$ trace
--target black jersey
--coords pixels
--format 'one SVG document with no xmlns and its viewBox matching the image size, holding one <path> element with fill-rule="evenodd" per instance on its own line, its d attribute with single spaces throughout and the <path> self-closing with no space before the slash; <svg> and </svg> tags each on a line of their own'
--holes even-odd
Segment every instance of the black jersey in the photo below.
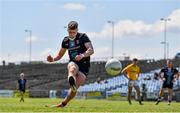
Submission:
<svg viewBox="0 0 180 113">
<path fill-rule="evenodd" d="M 163 78 L 165 78 L 165 82 L 164 80 L 163 85 L 164 89 L 166 85 L 168 87 L 169 85 L 169 88 L 173 87 L 173 82 L 172 82 L 175 76 L 174 75 L 178 73 L 178 70 L 174 68 L 171 68 L 170 70 L 166 67 L 162 69 L 161 70 L 160 72 L 164 74 Z"/>
<path fill-rule="evenodd" d="M 79 67 L 81 72 L 82 70 L 83 74 L 85 70 L 85 74 L 87 74 L 89 70 L 90 64 L 90 57 L 86 57 L 80 60 L 81 61 L 76 61 L 75 59 L 76 55 L 79 55 L 84 53 L 87 49 L 85 46 L 85 43 L 90 42 L 91 42 L 88 37 L 85 33 L 77 33 L 76 37 L 75 39 L 71 39 L 67 37 L 64 38 L 62 42 L 62 46 L 60 47 L 67 49 L 68 51 L 69 56 L 70 60 L 71 61 L 75 62 Z"/>
<path fill-rule="evenodd" d="M 19 79 L 18 81 L 19 87 L 20 92 L 21 91 L 25 91 L 26 87 L 26 84 L 27 80 L 25 79 Z"/>
</svg>

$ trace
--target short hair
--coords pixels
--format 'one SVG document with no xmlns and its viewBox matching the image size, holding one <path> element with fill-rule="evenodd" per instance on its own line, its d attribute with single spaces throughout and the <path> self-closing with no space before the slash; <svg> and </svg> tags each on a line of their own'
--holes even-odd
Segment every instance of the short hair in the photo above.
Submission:
<svg viewBox="0 0 180 113">
<path fill-rule="evenodd" d="M 167 59 L 166 62 L 174 62 L 170 59 Z"/>
<path fill-rule="evenodd" d="M 139 60 L 137 58 L 133 58 L 132 62 L 133 61 L 135 62 Z"/>
<path fill-rule="evenodd" d="M 68 30 L 73 30 L 78 29 L 78 23 L 75 21 L 70 21 L 68 24 Z"/>
<path fill-rule="evenodd" d="M 21 72 L 20 77 L 24 77 L 24 73 L 22 73 Z"/>
</svg>

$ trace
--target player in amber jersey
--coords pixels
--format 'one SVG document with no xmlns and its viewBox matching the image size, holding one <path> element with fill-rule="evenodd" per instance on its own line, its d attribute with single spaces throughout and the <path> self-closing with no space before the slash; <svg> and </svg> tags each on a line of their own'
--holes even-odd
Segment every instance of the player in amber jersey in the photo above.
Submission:
<svg viewBox="0 0 180 113">
<path fill-rule="evenodd" d="M 131 64 L 130 64 L 122 70 L 122 74 L 123 72 L 125 76 L 129 81 L 128 82 L 128 101 L 131 106 L 131 98 L 132 88 L 134 87 L 136 91 L 138 99 L 140 105 L 143 105 L 141 101 L 140 92 L 140 88 L 138 82 L 138 78 L 140 73 L 140 69 L 137 65 L 138 61 L 138 59 L 134 58 Z"/>
</svg>

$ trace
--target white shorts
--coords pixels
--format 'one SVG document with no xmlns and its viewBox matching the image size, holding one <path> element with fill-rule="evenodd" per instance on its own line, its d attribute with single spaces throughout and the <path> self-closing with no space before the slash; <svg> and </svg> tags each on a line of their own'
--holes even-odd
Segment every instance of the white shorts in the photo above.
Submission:
<svg viewBox="0 0 180 113">
<path fill-rule="evenodd" d="M 139 84 L 137 80 L 132 80 L 128 82 L 128 86 L 133 87 L 137 87 L 138 86 L 139 88 Z"/>
</svg>

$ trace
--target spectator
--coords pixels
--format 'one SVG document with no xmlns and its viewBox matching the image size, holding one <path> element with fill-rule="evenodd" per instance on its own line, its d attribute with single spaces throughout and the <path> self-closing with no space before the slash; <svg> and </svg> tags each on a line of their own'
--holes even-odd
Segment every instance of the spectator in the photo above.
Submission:
<svg viewBox="0 0 180 113">
<path fill-rule="evenodd" d="M 5 66 L 5 62 L 6 63 L 4 59 L 2 62 L 3 66 Z"/>
</svg>

